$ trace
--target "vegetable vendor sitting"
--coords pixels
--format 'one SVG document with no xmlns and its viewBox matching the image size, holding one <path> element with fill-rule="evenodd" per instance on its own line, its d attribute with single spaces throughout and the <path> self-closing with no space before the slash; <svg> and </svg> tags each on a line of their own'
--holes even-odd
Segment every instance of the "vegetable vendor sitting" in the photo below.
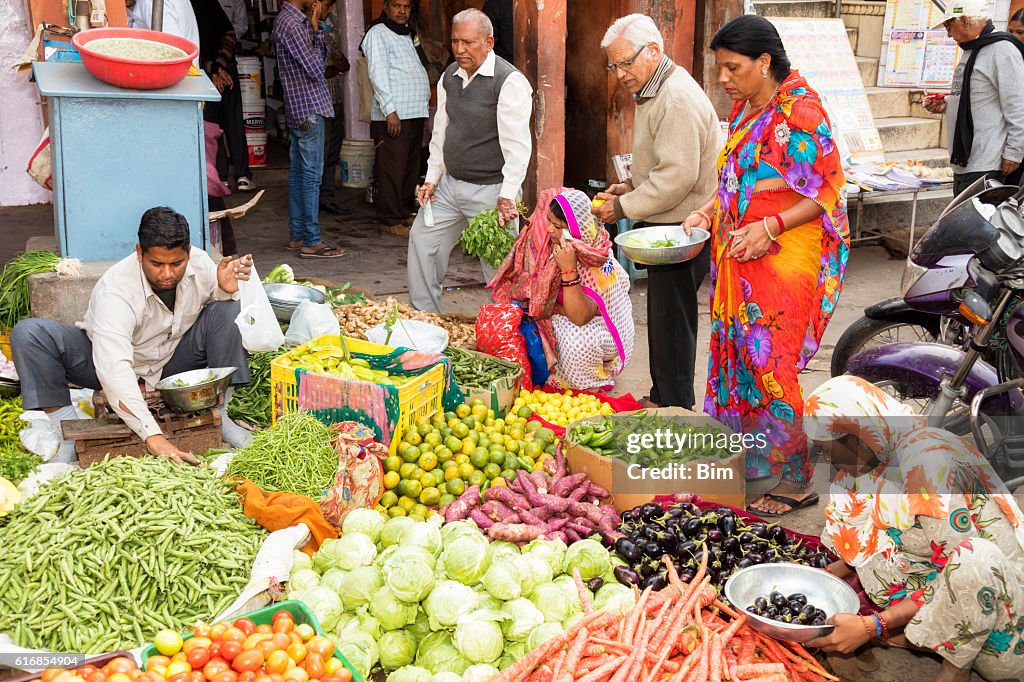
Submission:
<svg viewBox="0 0 1024 682">
<path fill-rule="evenodd" d="M 1024 514 L 983 456 L 974 447 L 949 431 L 927 427 L 927 421 L 874 385 L 859 377 L 840 376 L 823 383 L 804 402 L 804 430 L 836 468 L 821 540 L 842 559 L 825 569 L 842 578 L 854 571 L 872 602 L 883 610 L 873 615 L 837 614 L 830 620 L 836 627 L 831 634 L 804 644 L 845 655 L 872 641 L 922 649 L 942 656 L 943 664 L 936 681 L 970 680 L 972 671 L 989 680 L 1021 679 L 1024 668 Z"/>
<path fill-rule="evenodd" d="M 12 356 L 20 377 L 24 409 L 45 411 L 54 423 L 77 418 L 70 399 L 68 383 L 103 391 L 114 411 L 145 443 L 148 453 L 178 462 L 200 463 L 193 455 L 180 451 L 165 437 L 142 397 L 140 383 L 151 391 L 161 378 L 204 367 L 237 367 L 231 382 L 236 385 L 250 382 L 246 354 L 235 321 L 241 309 L 236 297 L 240 281 L 248 280 L 252 256 L 236 259 L 224 258 L 216 265 L 203 250 L 191 247 L 187 219 L 170 208 L 158 207 L 147 210 L 141 220 L 135 253 L 116 263 L 99 279 L 92 292 L 84 321 L 73 327 L 48 319 L 31 318 L 20 321 L 11 333 Z M 63 441 L 55 461 L 73 462 L 77 459 L 72 441 Z"/>
<path fill-rule="evenodd" d="M 634 343 L 634 327 L 628 275 L 612 254 L 610 236 L 590 213 L 590 200 L 583 191 L 562 188 L 543 191 L 528 228 L 518 236 L 512 251 L 489 286 L 494 300 L 500 304 L 521 303 L 528 315 L 536 321 L 552 373 L 547 383 L 557 389 L 609 389 L 630 360 Z"/>
</svg>

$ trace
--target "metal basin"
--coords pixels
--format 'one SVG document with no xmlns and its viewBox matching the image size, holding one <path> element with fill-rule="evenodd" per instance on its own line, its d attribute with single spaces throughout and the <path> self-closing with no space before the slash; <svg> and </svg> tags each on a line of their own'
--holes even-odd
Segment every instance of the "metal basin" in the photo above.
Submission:
<svg viewBox="0 0 1024 682">
<path fill-rule="evenodd" d="M 794 593 L 803 593 L 807 598 L 808 602 L 823 610 L 828 618 L 840 613 L 857 613 L 860 608 L 859 598 L 852 588 L 842 580 L 822 570 L 796 564 L 786 563 L 782 564 L 761 564 L 742 569 L 730 577 L 725 584 L 725 594 L 729 601 L 746 615 L 752 628 L 773 638 L 794 642 L 805 642 L 818 637 L 830 634 L 834 629 L 834 625 L 814 626 L 778 622 L 746 611 L 757 597 L 766 597 L 774 590 L 788 596 Z"/>
<path fill-rule="evenodd" d="M 663 225 L 661 226 L 651 226 L 626 232 L 616 236 L 615 243 L 630 260 L 645 265 L 665 265 L 681 263 L 691 260 L 699 254 L 710 237 L 710 233 L 705 229 L 694 228 L 689 236 L 680 225 Z M 673 240 L 678 246 L 662 247 L 650 247 L 651 242 Z"/>
<path fill-rule="evenodd" d="M 5 399 L 17 397 L 21 393 L 20 382 L 17 382 L 9 380 L 0 380 L 0 398 Z"/>
<path fill-rule="evenodd" d="M 278 320 L 286 324 L 290 322 L 293 312 L 302 301 L 310 301 L 319 305 L 327 301 L 324 293 L 310 287 L 293 284 L 267 283 L 263 286 Z"/>
<path fill-rule="evenodd" d="M 156 386 L 168 407 L 177 412 L 186 413 L 196 412 L 216 406 L 225 393 L 231 377 L 237 368 L 232 367 L 193 370 L 177 374 L 163 379 Z"/>
</svg>

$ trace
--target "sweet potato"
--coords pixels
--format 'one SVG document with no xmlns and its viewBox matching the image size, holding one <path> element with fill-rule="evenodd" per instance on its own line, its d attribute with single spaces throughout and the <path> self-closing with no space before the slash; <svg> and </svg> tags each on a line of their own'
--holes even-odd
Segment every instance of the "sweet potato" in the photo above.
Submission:
<svg viewBox="0 0 1024 682">
<path fill-rule="evenodd" d="M 495 486 L 487 489 L 483 494 L 485 501 L 498 501 L 509 507 L 520 507 L 524 508 L 530 506 L 526 497 L 507 488 L 499 486 Z"/>
<path fill-rule="evenodd" d="M 550 508 L 557 512 L 563 512 L 568 510 L 571 503 L 568 499 L 549 494 L 537 493 L 528 497 L 533 505 L 538 507 L 545 506 Z"/>
<path fill-rule="evenodd" d="M 564 531 L 562 531 L 566 538 L 566 544 L 569 545 L 577 542 L 587 536 L 582 537 L 567 526 Z"/>
<path fill-rule="evenodd" d="M 472 509 L 480 504 L 481 500 L 479 486 L 473 485 L 466 489 L 462 495 L 455 501 L 445 506 L 444 511 L 445 522 L 450 522 L 458 520 L 463 520 L 468 517 Z"/>
<path fill-rule="evenodd" d="M 559 540 L 564 543 L 568 545 L 569 543 L 567 537 L 565 533 L 560 531 L 550 532 L 541 537 L 546 540 L 551 541 Z"/>
<path fill-rule="evenodd" d="M 588 504 L 568 501 L 566 508 L 567 511 L 577 517 L 583 517 L 590 521 L 590 523 L 596 526 L 604 521 L 605 515 L 598 506 L 592 504 Z"/>
<path fill-rule="evenodd" d="M 469 518 L 474 521 L 481 530 L 486 530 L 495 524 L 484 512 L 479 509 L 473 509 L 470 513 Z"/>
<path fill-rule="evenodd" d="M 540 527 L 545 527 L 550 530 L 550 526 L 542 519 L 535 515 L 531 510 L 517 506 L 512 509 L 514 514 L 518 515 L 519 520 L 523 523 Z"/>
<path fill-rule="evenodd" d="M 574 532 L 581 538 L 589 537 L 594 532 L 593 528 L 586 519 L 581 518 L 577 518 L 565 524 L 564 529 L 568 532 Z"/>
<path fill-rule="evenodd" d="M 516 543 L 521 542 L 529 542 L 541 536 L 545 532 L 543 528 L 522 524 L 496 523 L 487 529 L 487 535 L 492 540 L 503 540 Z"/>
<path fill-rule="evenodd" d="M 568 499 L 578 502 L 582 501 L 589 496 L 589 486 L 585 484 L 582 484 L 573 489 L 568 495 Z"/>
<path fill-rule="evenodd" d="M 607 499 L 611 497 L 611 493 L 608 490 L 588 480 L 588 493 L 598 499 Z"/>
<path fill-rule="evenodd" d="M 554 495 L 562 497 L 567 497 L 575 490 L 581 486 L 589 490 L 589 486 L 584 485 L 587 478 L 587 473 L 580 473 L 563 477 L 559 479 L 551 485 L 549 492 Z"/>
<path fill-rule="evenodd" d="M 496 522 L 503 522 L 516 523 L 520 520 L 517 514 L 504 504 L 496 500 L 491 500 L 483 504 L 480 508 L 489 518 Z"/>
<path fill-rule="evenodd" d="M 562 517 L 548 521 L 546 525 L 549 532 L 561 530 L 570 520 L 566 517 L 562 516 Z"/>
<path fill-rule="evenodd" d="M 544 471 L 554 478 L 558 478 L 558 470 L 557 465 L 554 458 L 546 458 L 543 463 L 543 467 Z"/>
</svg>

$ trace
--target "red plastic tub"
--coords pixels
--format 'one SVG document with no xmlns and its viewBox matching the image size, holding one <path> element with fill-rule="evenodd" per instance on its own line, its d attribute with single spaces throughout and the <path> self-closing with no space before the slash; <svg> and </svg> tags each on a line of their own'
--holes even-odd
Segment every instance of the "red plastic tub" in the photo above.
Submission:
<svg viewBox="0 0 1024 682">
<path fill-rule="evenodd" d="M 72 40 L 73 45 L 79 50 L 84 65 L 93 76 L 102 81 L 115 86 L 132 89 L 160 89 L 175 85 L 185 78 L 193 62 L 198 56 L 199 48 L 194 43 L 178 36 L 166 33 L 142 29 L 114 28 L 99 28 L 76 33 Z M 177 48 L 185 52 L 185 56 L 170 59 L 146 61 L 101 54 L 90 50 L 89 42 L 111 38 L 126 38 L 150 41 Z"/>
</svg>

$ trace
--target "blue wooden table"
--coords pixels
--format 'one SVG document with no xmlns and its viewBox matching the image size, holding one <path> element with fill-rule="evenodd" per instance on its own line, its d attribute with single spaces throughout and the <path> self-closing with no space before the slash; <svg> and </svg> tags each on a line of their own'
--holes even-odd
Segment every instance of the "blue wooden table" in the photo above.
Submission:
<svg viewBox="0 0 1024 682">
<path fill-rule="evenodd" d="M 48 98 L 53 171 L 55 228 L 60 255 L 88 261 L 119 260 L 135 248 L 140 218 L 147 208 L 166 205 L 183 214 L 189 223 L 192 245 L 208 250 L 207 197 L 202 102 L 219 100 L 220 94 L 205 75 L 187 77 L 174 87 L 158 90 L 135 90 L 119 88 L 96 80 L 80 63 L 38 62 L 32 67 L 38 90 Z"/>
</svg>

